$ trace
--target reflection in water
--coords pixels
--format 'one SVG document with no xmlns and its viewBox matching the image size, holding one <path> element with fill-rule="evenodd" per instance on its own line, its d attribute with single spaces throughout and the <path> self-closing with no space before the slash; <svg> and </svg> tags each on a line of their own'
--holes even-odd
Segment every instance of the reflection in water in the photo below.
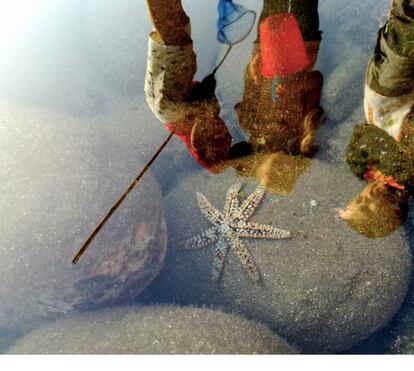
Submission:
<svg viewBox="0 0 414 371">
<path fill-rule="evenodd" d="M 259 21 L 258 39 L 254 42 L 252 59 L 245 72 L 245 88 L 243 98 L 235 107 L 240 125 L 250 137 L 248 143 L 231 145 L 231 137 L 225 124 L 219 116 L 220 106 L 214 94 L 215 82 L 214 73 L 200 83 L 193 82 L 196 65 L 190 34 L 189 21 L 178 0 L 172 10 L 166 12 L 155 6 L 163 3 L 148 0 L 150 11 L 156 31 L 150 36 L 149 57 L 146 84 L 147 101 L 157 117 L 167 124 L 167 128 L 182 139 L 195 159 L 204 167 L 216 173 L 228 166 L 234 167 L 241 175 L 257 177 L 269 190 L 283 194 L 289 193 L 297 179 L 310 163 L 306 158 L 314 155 L 317 149 L 316 133 L 323 119 L 323 110 L 319 105 L 323 80 L 321 72 L 313 70 L 317 57 L 321 38 L 316 1 L 265 1 Z M 414 147 L 412 117 L 414 53 L 409 47 L 412 36 L 412 20 L 406 12 L 411 10 L 401 1 L 395 1 L 392 6 L 388 23 L 379 30 L 377 45 L 368 66 L 364 102 L 367 124 L 356 126 L 347 150 L 347 161 L 355 174 L 377 185 L 370 185 L 344 210 L 338 214 L 360 233 L 370 237 L 383 237 L 395 230 L 406 218 L 407 205 L 413 181 Z M 221 12 L 227 6 L 234 13 L 226 18 L 221 14 L 219 18 L 219 39 L 230 42 L 226 32 L 226 21 L 233 29 L 232 38 L 237 39 L 234 25 L 246 18 L 247 11 L 225 1 L 220 3 Z M 169 33 L 164 37 L 165 32 L 176 28 L 180 30 L 176 35 L 181 35 L 179 40 L 169 40 Z M 239 31 L 242 40 L 246 32 Z M 172 19 L 170 12 L 177 12 Z"/>
<path fill-rule="evenodd" d="M 218 12 L 219 14 L 217 23 L 218 33 L 218 40 L 222 43 L 230 45 L 233 45 L 245 39 L 251 31 L 254 25 L 256 17 L 256 13 L 255 12 L 235 3 L 231 0 L 220 0 L 218 6 Z"/>
<path fill-rule="evenodd" d="M 395 192 L 383 182 L 379 181 L 371 181 L 364 189 L 361 193 L 352 200 L 345 211 L 339 209 L 339 215 L 344 219 L 358 232 L 366 236 L 373 238 L 384 237 L 388 235 L 401 225 L 407 214 L 407 208 L 406 199 L 403 193 L 397 191 Z"/>
<path fill-rule="evenodd" d="M 73 47 L 57 59 L 62 49 L 52 47 L 78 25 L 69 23 L 64 33 L 47 28 L 54 41 L 40 47 L 31 41 L 31 50 L 52 50 L 40 59 L 49 81 L 51 76 L 65 76 L 47 86 L 57 92 L 68 89 L 75 90 L 79 99 L 65 106 L 83 107 L 83 85 L 105 98 L 106 112 L 77 109 L 84 119 L 71 120 L 65 113 L 43 113 L 25 105 L 4 115 L 6 131 L 2 136 L 7 167 L 2 193 L 7 217 L 3 218 L 2 273 L 6 278 L 1 285 L 0 350 L 6 328 L 37 317 L 50 318 L 58 313 L 106 307 L 135 299 L 156 274 L 158 280 L 148 289 L 153 301 L 218 307 L 264 323 L 306 352 L 334 352 L 345 349 L 387 323 L 404 298 L 412 261 L 400 232 L 379 241 L 356 235 L 346 223 L 334 218 L 333 207 L 343 199 L 352 199 L 359 180 L 341 164 L 317 161 L 303 174 L 316 150 L 315 135 L 323 115 L 318 103 L 323 78 L 313 67 L 320 41 L 316 1 L 265 0 L 263 11 L 256 14 L 229 1 L 199 1 L 198 5 L 220 3 L 224 10 L 234 10 L 218 28 L 233 60 L 243 54 L 242 45 L 232 46 L 249 32 L 252 18 L 260 20 L 252 58 L 246 69 L 243 98 L 235 96 L 240 85 L 235 76 L 236 64 L 225 62 L 226 73 L 220 73 L 220 87 L 229 86 L 225 101 L 236 99 L 230 105 L 216 99 L 214 72 L 199 83 L 194 83 L 195 59 L 189 34 L 189 21 L 178 1 L 148 1 L 156 31 L 151 37 L 150 61 L 147 79 L 147 98 L 156 115 L 164 121 L 168 129 L 183 140 L 196 160 L 213 173 L 231 167 L 240 175 L 254 177 L 273 191 L 286 195 L 296 187 L 288 197 L 268 196 L 258 212 L 254 213 L 254 203 L 245 202 L 261 189 L 248 184 L 246 194 L 235 192 L 229 203 L 250 206 L 251 218 L 240 225 L 235 214 L 228 212 L 211 235 L 192 240 L 196 248 L 217 238 L 215 249 L 182 252 L 182 239 L 209 229 L 196 206 L 194 191 L 200 188 L 215 207 L 225 203 L 223 191 L 236 182 L 233 170 L 217 176 L 205 172 L 193 172 L 191 166 L 179 173 L 166 155 L 163 167 L 154 169 L 163 187 L 167 213 L 169 253 L 163 271 L 158 275 L 166 252 L 166 232 L 162 215 L 163 206 L 155 184 L 138 188 L 139 202 L 128 205 L 112 219 L 106 233 L 100 234 L 97 245 L 79 266 L 72 267 L 68 261 L 74 245 L 124 186 L 125 176 L 135 169 L 136 156 L 145 156 L 142 142 L 155 143 L 150 136 L 159 130 L 141 97 L 133 96 L 134 110 L 117 94 L 115 100 L 92 84 L 82 82 L 83 74 L 66 74 L 63 69 L 72 69 L 77 56 Z M 346 155 L 354 173 L 370 181 L 367 188 L 350 205 L 346 214 L 352 227 L 371 237 L 382 237 L 396 228 L 404 217 L 406 198 L 412 184 L 412 125 L 392 126 L 398 115 L 385 116 L 373 103 L 370 115 L 375 125 L 358 125 Z M 124 35 L 111 7 L 105 11 L 105 17 L 97 17 L 102 2 L 89 0 L 98 7 L 86 21 L 96 36 L 93 43 L 102 45 L 102 55 L 112 54 L 125 62 L 104 70 L 118 81 L 121 75 L 134 75 L 124 66 L 145 59 L 146 50 L 123 54 L 127 40 L 139 40 L 146 26 Z M 337 59 L 333 75 L 342 75 L 350 55 L 363 54 L 345 31 L 352 25 L 362 24 L 361 17 L 348 17 L 351 12 L 370 12 L 366 2 L 336 5 L 334 0 L 325 0 L 320 10 L 342 30 L 327 35 L 341 35 L 325 57 Z M 115 337 L 118 344 L 157 344 L 159 333 L 151 321 L 147 337 L 135 338 L 143 332 L 128 318 L 130 334 Z M 245 142 L 234 143 L 220 114 L 237 102 L 238 121 L 248 137 Z M 352 90 L 332 79 L 331 71 L 323 65 L 327 83 L 342 91 L 344 99 L 334 109 L 350 113 L 349 106 L 357 109 Z M 272 225 L 292 231 L 293 240 L 245 241 L 246 250 L 234 237 L 272 237 Z M 191 18 L 194 30 L 210 30 L 215 38 L 214 24 L 209 25 L 204 6 L 193 5 L 196 13 Z M 192 351 L 191 343 L 206 343 L 204 335 L 194 342 L 200 326 L 179 327 L 171 342 L 188 334 L 192 342 L 182 349 Z M 38 67 L 21 74 L 21 62 L 10 79 L 29 90 L 35 90 L 23 76 L 38 76 Z M 125 0 L 116 5 L 132 15 L 133 24 L 141 23 L 142 9 L 131 13 L 131 4 L 144 3 Z M 212 266 L 218 278 L 229 244 L 233 250 L 221 275 L 219 288 L 210 282 Z M 327 128 L 330 123 L 323 128 L 328 137 L 326 142 L 343 145 L 343 137 Z M 208 55 L 201 62 L 216 58 L 211 42 L 201 42 L 192 34 Z M 385 99 L 377 99 L 381 103 L 399 101 L 402 94 L 388 97 L 375 87 Z M 355 36 L 365 47 L 370 33 L 360 31 Z M 87 322 L 100 328 L 99 313 L 92 313 Z M 174 161 L 182 164 L 180 142 L 174 149 Z M 119 329 L 118 317 L 110 315 L 105 323 Z M 101 340 L 91 326 L 92 344 Z M 93 26 L 112 23 L 107 32 Z M 14 61 L 25 60 L 32 66 L 34 58 L 17 58 L 14 53 Z M 61 64 L 52 62 L 65 59 L 62 70 L 50 68 Z M 248 278 L 258 279 L 257 268 L 264 282 L 256 284 Z M 137 62 L 137 74 L 144 78 L 141 62 Z M 43 350 L 53 342 L 36 341 Z M 246 338 L 246 328 L 240 325 L 240 338 Z M 217 331 L 209 320 L 206 332 Z M 108 44 L 111 34 L 123 35 Z M 164 317 L 158 326 L 170 328 Z M 206 206 L 201 211 L 220 215 Z M 126 121 L 133 123 L 120 135 Z M 212 349 L 223 351 L 215 340 Z M 181 179 L 172 188 L 171 178 Z M 116 92 L 120 87 L 104 83 Z M 93 70 L 99 57 L 90 61 Z M 44 104 L 55 106 L 53 98 Z M 176 31 L 178 22 L 185 32 Z M 239 336 L 228 332 L 232 341 Z M 23 182 L 19 174 L 28 174 Z M 384 131 L 390 125 L 396 130 Z"/>
<path fill-rule="evenodd" d="M 255 151 L 264 151 L 273 152 L 282 151 L 289 154 L 311 156 L 315 151 L 315 132 L 320 123 L 322 111 L 319 106 L 322 84 L 322 76 L 319 71 L 311 71 L 316 61 L 320 41 L 320 37 L 317 7 L 317 1 L 296 1 L 292 7 L 292 13 L 287 13 L 286 2 L 265 2 L 260 20 L 259 33 L 259 39 L 254 43 L 252 60 L 245 73 L 245 90 L 242 102 L 235 106 L 241 126 L 250 136 L 250 140 Z M 302 14 L 296 22 L 295 13 Z"/>
<path fill-rule="evenodd" d="M 215 96 L 216 79 L 214 75 L 229 54 L 233 45 L 244 40 L 252 30 L 256 16 L 255 11 L 250 11 L 239 5 L 233 4 L 231 0 L 224 0 L 219 3 L 218 38 L 221 42 L 229 45 L 227 52 L 212 73 L 203 79 L 201 83 L 193 82 L 193 78 L 196 71 L 196 62 L 191 37 L 191 29 L 189 20 L 183 9 L 180 0 L 173 3 L 170 9 L 168 2 L 149 0 L 147 3 L 152 23 L 157 30 L 150 35 L 148 54 L 148 65 L 145 82 L 145 91 L 148 104 L 158 118 L 165 123 L 167 128 L 171 133 L 151 159 L 92 231 L 71 261 L 76 264 L 99 232 L 128 195 L 140 181 L 151 165 L 169 142 L 173 134 L 177 135 L 186 145 L 189 151 L 199 164 L 214 173 L 219 171 L 217 164 L 227 159 L 230 150 L 231 138 L 226 125 L 219 116 L 220 106 Z"/>
<path fill-rule="evenodd" d="M 356 126 L 347 149 L 346 159 L 353 172 L 370 183 L 348 206 L 346 210 L 340 210 L 338 214 L 359 232 L 369 237 L 383 237 L 391 233 L 403 223 L 407 215 L 409 197 L 413 195 L 414 175 L 414 130 L 413 111 L 414 89 L 414 50 L 412 46 L 414 37 L 413 2 L 396 1 L 392 2 L 388 22 L 379 30 L 377 44 L 368 65 L 366 78 L 364 106 L 366 119 L 366 124 Z"/>
<path fill-rule="evenodd" d="M 322 86 L 322 74 L 318 71 L 311 71 L 317 58 L 321 36 L 317 9 L 318 1 L 295 1 L 287 8 L 287 1 L 265 2 L 259 22 L 259 36 L 254 44 L 252 60 L 245 72 L 245 88 L 242 102 L 238 103 L 235 107 L 241 127 L 250 135 L 249 141 L 255 154 L 254 165 L 250 162 L 251 175 L 256 177 L 270 190 L 283 194 L 289 193 L 297 180 L 310 162 L 304 157 L 310 157 L 318 150 L 315 142 L 317 130 L 322 120 L 323 111 L 319 105 Z M 243 175 L 249 175 L 244 170 Z"/>
<path fill-rule="evenodd" d="M 178 0 L 168 7 L 161 1 L 148 0 L 147 4 L 155 31 L 150 35 L 145 89 L 147 101 L 154 114 L 166 125 L 167 129 L 184 141 L 190 153 L 200 165 L 215 173 L 231 165 L 241 174 L 258 178 L 268 189 L 284 194 L 291 191 L 294 183 L 310 162 L 304 157 L 312 157 L 317 149 L 316 134 L 323 117 L 323 111 L 319 104 L 323 80 L 320 72 L 312 70 L 317 58 L 321 36 L 317 9 L 318 1 L 265 1 L 259 21 L 259 35 L 254 44 L 252 59 L 245 72 L 245 87 L 243 99 L 235 108 L 241 126 L 249 136 L 249 143 L 236 143 L 231 147 L 231 137 L 225 124 L 219 116 L 220 106 L 214 94 L 216 83 L 214 75 L 216 69 L 200 83 L 193 81 L 196 68 L 196 57 L 192 46 L 190 22 Z M 230 1 L 220 1 L 219 5 L 218 40 L 231 46 L 245 39 L 250 31 L 254 12 Z"/>
</svg>

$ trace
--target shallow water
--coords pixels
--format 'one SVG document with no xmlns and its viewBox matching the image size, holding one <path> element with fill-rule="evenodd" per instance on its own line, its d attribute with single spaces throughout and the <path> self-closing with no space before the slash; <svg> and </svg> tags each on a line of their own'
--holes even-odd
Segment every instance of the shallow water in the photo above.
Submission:
<svg viewBox="0 0 414 371">
<path fill-rule="evenodd" d="M 199 166 L 178 138 L 173 138 L 137 187 L 96 238 L 78 264 L 73 266 L 70 260 L 92 230 L 168 136 L 168 131 L 148 107 L 144 92 L 148 37 L 152 29 L 144 1 L 40 0 L 34 3 L 27 15 L 0 6 L 1 17 L 16 16 L 15 30 L 0 30 L 0 90 L 0 212 L 0 262 L 0 352 L 8 352 L 16 341 L 24 342 L 24 336 L 40 328 L 47 332 L 48 321 L 95 311 L 132 304 L 150 305 L 156 303 L 212 307 L 262 324 L 303 353 L 371 353 L 408 352 L 413 325 L 410 281 L 414 223 L 412 201 L 406 222 L 389 235 L 374 239 L 361 235 L 336 214 L 335 208 L 344 208 L 367 184 L 353 175 L 343 158 L 355 124 L 364 123 L 363 98 L 366 65 L 377 40 L 377 32 L 387 19 L 388 1 L 319 1 L 319 16 L 322 39 L 314 68 L 324 76 L 321 99 L 325 119 L 316 136 L 320 148 L 310 160 L 289 152 L 278 157 L 238 159 L 217 175 Z M 224 209 L 227 189 L 237 182 L 244 184 L 238 196 L 242 201 L 255 191 L 261 176 L 268 190 L 250 220 L 293 232 L 290 240 L 243 239 L 257 265 L 261 282 L 255 282 L 232 250 L 225 259 L 218 283 L 211 280 L 214 261 L 213 245 L 198 251 L 182 251 L 182 241 L 211 227 L 197 205 L 196 192 L 202 193 L 219 211 Z M 222 117 L 235 143 L 249 139 L 233 107 L 246 95 L 245 70 L 251 60 L 257 32 L 255 26 L 247 38 L 235 45 L 216 75 L 216 93 Z M 196 81 L 201 81 L 220 61 L 227 48 L 216 39 L 217 1 L 182 0 L 190 19 L 197 62 Z M 256 13 L 258 22 L 263 2 L 242 0 L 238 2 Z M 211 351 L 219 354 L 223 349 L 196 347 L 194 352 Z M 186 328 L 182 339 L 192 339 L 191 328 Z M 30 352 L 48 352 L 43 343 Z M 264 109 L 259 96 L 253 105 Z M 231 351 L 238 352 L 236 338 Z M 59 329 L 65 331 L 64 319 Z"/>
</svg>

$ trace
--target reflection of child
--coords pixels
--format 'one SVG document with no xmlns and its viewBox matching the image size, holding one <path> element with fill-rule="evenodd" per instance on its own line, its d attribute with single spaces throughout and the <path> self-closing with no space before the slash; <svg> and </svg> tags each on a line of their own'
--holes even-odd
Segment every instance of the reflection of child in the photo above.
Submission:
<svg viewBox="0 0 414 371">
<path fill-rule="evenodd" d="M 403 125 L 411 114 L 414 98 L 414 0 L 393 0 L 387 24 L 379 30 L 377 44 L 373 55 L 368 64 L 366 80 L 364 106 L 368 123 L 380 127 L 397 140 L 400 140 L 401 130 Z"/>
<path fill-rule="evenodd" d="M 258 178 L 269 189 L 284 194 L 288 193 L 299 176 L 306 168 L 309 162 L 302 156 L 311 157 L 316 151 L 316 133 L 323 117 L 323 111 L 319 104 L 323 79 L 320 72 L 312 70 L 317 58 L 321 36 L 319 29 L 318 0 L 264 0 L 259 23 L 259 35 L 254 45 L 252 61 L 246 70 L 243 100 L 235 108 L 241 127 L 250 135 L 249 142 L 237 143 L 230 148 L 231 138 L 226 126 L 219 116 L 220 107 L 214 94 L 215 80 L 206 78 L 202 83 L 194 83 L 193 79 L 196 69 L 196 61 L 190 34 L 190 22 L 183 9 L 180 0 L 146 0 L 155 31 L 150 34 L 145 89 L 147 102 L 154 113 L 170 130 L 184 141 L 193 157 L 203 166 L 213 172 L 219 172 L 227 166 L 232 166 L 241 174 Z M 219 0 L 218 40 L 232 46 L 245 38 L 253 26 L 256 14 L 229 0 Z M 273 90 L 274 82 L 283 77 L 282 81 Z M 255 156 L 248 156 L 254 149 Z M 281 77 L 277 71 L 284 72 Z"/>
<path fill-rule="evenodd" d="M 351 202 L 346 211 L 341 211 L 340 215 L 361 233 L 370 237 L 378 237 L 387 235 L 397 228 L 404 221 L 406 214 L 406 204 L 414 184 L 414 122 L 413 118 L 414 96 L 414 0 L 393 0 L 387 24 L 379 30 L 375 51 L 368 64 L 366 78 L 364 106 L 367 124 L 356 126 L 347 149 L 346 159 L 352 170 L 356 175 L 374 183 L 367 186 L 362 193 Z M 367 204 L 375 206 L 366 208 Z"/>
<path fill-rule="evenodd" d="M 268 58 L 264 57 L 259 37 L 254 47 L 253 60 L 246 72 L 244 100 L 237 105 L 236 109 L 241 127 L 250 135 L 250 143 L 243 147 L 235 145 L 230 153 L 231 138 L 226 126 L 219 116 L 220 107 L 214 95 L 215 84 L 210 84 L 210 91 L 194 83 L 193 79 L 196 69 L 196 61 L 190 34 L 190 22 L 183 9 L 180 0 L 146 0 L 155 31 L 150 36 L 149 43 L 147 72 L 145 82 L 146 99 L 151 109 L 160 120 L 167 124 L 167 128 L 181 138 L 186 144 L 190 152 L 201 165 L 212 170 L 218 162 L 249 153 L 252 146 L 255 151 L 277 152 L 282 151 L 289 154 L 300 154 L 311 157 L 316 150 L 316 131 L 320 124 L 323 112 L 319 105 L 322 85 L 322 76 L 319 71 L 311 71 L 316 61 L 320 40 L 318 10 L 318 0 L 264 0 L 262 13 L 260 19 L 260 27 L 267 24 L 267 32 L 260 34 L 276 38 L 280 41 L 276 46 L 271 39 L 267 44 L 271 53 Z M 281 83 L 272 91 L 272 78 L 262 76 L 264 62 L 274 64 L 283 49 L 285 56 L 292 54 L 289 61 L 281 61 L 283 69 L 288 68 Z M 234 10 L 243 8 L 229 1 L 219 2 Z M 291 65 L 302 59 L 299 66 L 291 71 Z M 201 97 L 194 97 L 196 90 L 202 93 Z M 273 92 L 277 94 L 277 103 L 272 98 Z M 302 50 L 302 54 L 294 54 L 295 50 Z"/>
<path fill-rule="evenodd" d="M 214 82 L 200 90 L 199 84 L 193 81 L 197 66 L 191 37 L 190 22 L 182 7 L 180 0 L 147 0 L 147 5 L 155 31 L 151 33 L 149 40 L 147 72 L 145 82 L 145 90 L 147 102 L 156 117 L 166 124 L 168 130 L 172 132 L 185 142 L 189 151 L 201 166 L 205 167 L 212 171 L 216 171 L 215 164 L 227 158 L 231 142 L 231 137 L 224 122 L 219 117 L 220 107 L 214 95 Z M 199 141 L 202 136 L 204 141 Z"/>
<path fill-rule="evenodd" d="M 260 21 L 258 38 L 253 47 L 253 58 L 245 73 L 245 89 L 242 101 L 235 107 L 241 127 L 250 135 L 250 141 L 255 151 L 274 152 L 282 151 L 289 154 L 311 156 L 316 152 L 315 138 L 317 130 L 321 122 L 323 111 L 319 105 L 323 79 L 320 71 L 312 71 L 317 58 L 321 36 L 319 29 L 318 0 L 266 0 L 263 5 Z M 297 63 L 297 69 L 292 67 Z"/>
</svg>

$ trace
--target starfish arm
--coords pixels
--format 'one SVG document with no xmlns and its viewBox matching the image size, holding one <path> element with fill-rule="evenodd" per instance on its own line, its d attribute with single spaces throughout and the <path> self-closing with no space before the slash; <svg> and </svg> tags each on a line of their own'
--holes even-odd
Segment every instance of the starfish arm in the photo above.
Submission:
<svg viewBox="0 0 414 371">
<path fill-rule="evenodd" d="M 259 271 L 253 257 L 243 242 L 235 235 L 230 236 L 231 247 L 238 257 L 247 273 L 248 273 L 251 279 L 256 282 L 261 280 Z"/>
<path fill-rule="evenodd" d="M 235 234 L 239 237 L 251 238 L 274 239 L 289 239 L 291 236 L 291 232 L 287 230 L 280 229 L 272 226 L 251 222 L 246 223 L 240 223 L 234 230 Z"/>
<path fill-rule="evenodd" d="M 239 206 L 239 201 L 238 197 L 242 184 L 240 183 L 236 183 L 229 188 L 226 195 L 226 200 L 224 208 L 224 215 L 229 216 L 231 216 L 230 217 L 236 213 L 237 213 Z"/>
<path fill-rule="evenodd" d="M 260 203 L 265 193 L 265 188 L 261 185 L 259 185 L 253 193 L 249 195 L 249 197 L 243 202 L 238 210 L 237 214 L 235 218 L 236 221 L 246 221 L 254 212 Z"/>
<path fill-rule="evenodd" d="M 209 245 L 213 243 L 219 238 L 219 234 L 217 233 L 217 229 L 218 228 L 215 227 L 208 229 L 202 233 L 195 236 L 184 241 L 183 245 L 183 249 L 197 249 L 202 248 Z"/>
<path fill-rule="evenodd" d="M 223 214 L 212 205 L 204 195 L 198 192 L 197 193 L 197 202 L 200 209 L 202 213 L 211 223 L 215 225 L 219 225 L 224 219 L 224 218 Z"/>
<path fill-rule="evenodd" d="M 212 271 L 212 281 L 216 282 L 217 283 L 218 282 L 220 277 L 223 270 L 224 262 L 226 256 L 229 249 L 229 245 L 228 244 L 224 238 L 220 238 L 218 241 L 214 250 L 214 255 Z"/>
</svg>

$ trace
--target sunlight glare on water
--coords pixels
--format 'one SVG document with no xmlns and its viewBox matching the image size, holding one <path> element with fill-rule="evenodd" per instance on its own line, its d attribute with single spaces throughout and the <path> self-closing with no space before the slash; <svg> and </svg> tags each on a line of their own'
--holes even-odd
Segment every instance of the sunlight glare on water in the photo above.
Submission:
<svg viewBox="0 0 414 371">
<path fill-rule="evenodd" d="M 9 0 L 0 2 L 0 52 L 9 43 L 16 34 L 34 14 L 44 0 Z"/>
</svg>

